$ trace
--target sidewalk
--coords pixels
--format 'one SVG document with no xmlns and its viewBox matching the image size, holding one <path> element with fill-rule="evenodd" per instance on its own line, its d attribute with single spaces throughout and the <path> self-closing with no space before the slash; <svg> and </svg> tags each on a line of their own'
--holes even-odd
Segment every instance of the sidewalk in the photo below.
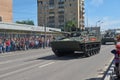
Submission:
<svg viewBox="0 0 120 80">
<path fill-rule="evenodd" d="M 43 51 L 46 50 L 50 50 L 52 48 L 50 47 L 45 47 L 47 48 L 42 48 L 34 49 L 24 50 L 18 51 L 14 51 L 2 53 L 0 53 L 0 56 L 4 55 L 13 54 L 24 54 L 28 52 L 33 51 L 33 52 L 37 50 Z"/>
</svg>

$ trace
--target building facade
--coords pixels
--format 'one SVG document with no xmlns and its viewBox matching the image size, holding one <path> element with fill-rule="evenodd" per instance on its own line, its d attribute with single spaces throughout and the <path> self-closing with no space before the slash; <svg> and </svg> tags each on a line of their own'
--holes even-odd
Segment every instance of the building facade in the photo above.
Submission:
<svg viewBox="0 0 120 80">
<path fill-rule="evenodd" d="M 64 29 L 65 25 L 68 21 L 73 21 L 77 24 L 75 25 L 77 28 L 84 29 L 84 0 L 37 0 L 38 8 L 38 25 L 41 26 L 47 26 L 51 27 Z"/>
<path fill-rule="evenodd" d="M 0 0 L 0 21 L 5 22 L 12 22 L 12 0 Z"/>
</svg>

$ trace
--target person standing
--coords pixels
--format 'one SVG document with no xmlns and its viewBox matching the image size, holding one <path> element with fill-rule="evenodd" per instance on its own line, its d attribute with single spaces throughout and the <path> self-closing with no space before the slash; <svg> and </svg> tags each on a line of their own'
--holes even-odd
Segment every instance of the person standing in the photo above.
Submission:
<svg viewBox="0 0 120 80">
<path fill-rule="evenodd" d="M 0 53 L 4 52 L 2 50 L 3 46 L 1 38 L 0 41 Z"/>
<path fill-rule="evenodd" d="M 118 34 L 117 38 L 117 42 L 115 46 L 115 49 L 114 49 L 110 52 L 114 54 L 114 61 L 113 59 L 115 66 L 115 68 L 114 69 L 117 76 L 118 77 L 120 77 L 120 36 Z"/>
<path fill-rule="evenodd" d="M 3 42 L 3 53 L 7 52 L 6 51 L 6 39 L 4 39 Z"/>
<path fill-rule="evenodd" d="M 7 39 L 6 42 L 6 52 L 9 52 L 10 50 L 10 39 Z"/>
</svg>

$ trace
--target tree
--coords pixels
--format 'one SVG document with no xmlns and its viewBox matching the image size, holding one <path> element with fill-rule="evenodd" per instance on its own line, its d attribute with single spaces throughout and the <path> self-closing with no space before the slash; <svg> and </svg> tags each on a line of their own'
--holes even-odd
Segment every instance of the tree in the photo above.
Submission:
<svg viewBox="0 0 120 80">
<path fill-rule="evenodd" d="M 67 23 L 66 21 L 65 30 L 65 31 L 72 32 L 70 31 L 76 30 L 76 26 L 74 25 L 76 25 L 75 21 L 68 21 Z"/>
<path fill-rule="evenodd" d="M 16 23 L 21 24 L 33 25 L 34 25 L 34 22 L 31 20 L 24 20 L 20 21 L 16 21 Z"/>
</svg>

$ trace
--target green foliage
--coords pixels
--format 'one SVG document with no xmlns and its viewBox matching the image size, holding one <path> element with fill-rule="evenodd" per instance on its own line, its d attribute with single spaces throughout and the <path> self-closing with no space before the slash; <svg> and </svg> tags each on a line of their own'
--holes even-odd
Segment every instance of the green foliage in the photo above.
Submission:
<svg viewBox="0 0 120 80">
<path fill-rule="evenodd" d="M 66 31 L 70 32 L 74 29 L 76 29 L 76 28 L 75 24 L 76 25 L 75 21 L 68 21 L 67 23 L 66 21 L 65 30 Z"/>
<path fill-rule="evenodd" d="M 33 25 L 34 25 L 34 22 L 31 20 L 24 20 L 20 21 L 16 21 L 16 23 L 21 24 Z"/>
</svg>

